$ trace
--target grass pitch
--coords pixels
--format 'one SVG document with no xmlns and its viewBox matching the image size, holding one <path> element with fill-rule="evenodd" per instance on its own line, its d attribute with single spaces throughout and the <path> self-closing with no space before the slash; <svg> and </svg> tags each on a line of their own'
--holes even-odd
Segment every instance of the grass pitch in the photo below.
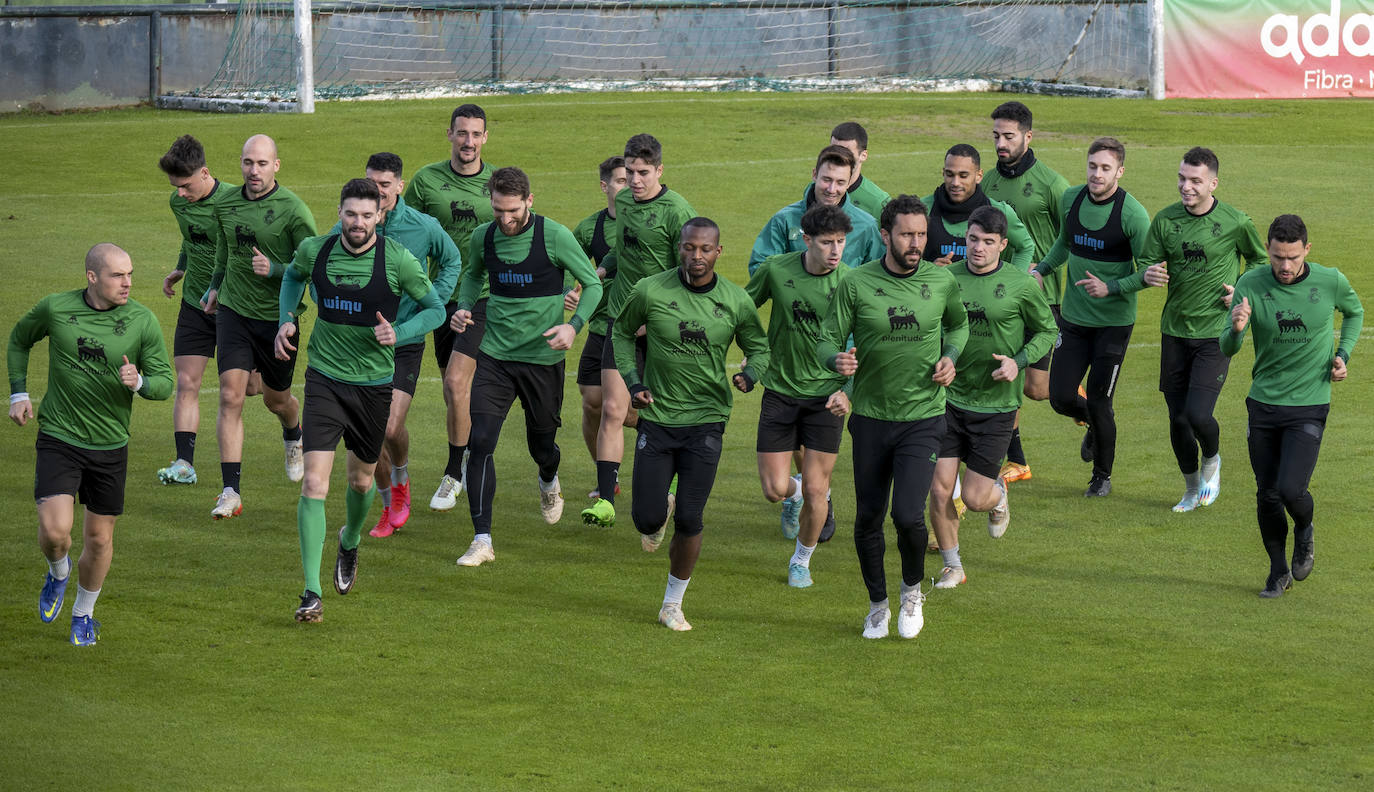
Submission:
<svg viewBox="0 0 1374 792">
<path fill-rule="evenodd" d="M 147 789 L 979 789 L 1356 789 L 1374 786 L 1373 654 L 1367 458 L 1371 381 L 1357 347 L 1349 381 L 1339 384 L 1313 488 L 1318 505 L 1316 573 L 1276 603 L 1256 598 L 1267 568 L 1259 540 L 1243 430 L 1251 351 L 1238 355 L 1219 405 L 1225 486 L 1216 505 L 1187 516 L 1169 512 L 1180 490 L 1157 380 L 1160 291 L 1145 292 L 1117 401 L 1120 441 L 1112 496 L 1085 503 L 1078 430 L 1040 403 L 1027 407 L 1022 428 L 1035 479 L 1013 485 L 1011 531 L 994 543 L 974 515 L 961 526 L 968 584 L 929 596 L 926 627 L 917 641 L 859 639 L 866 603 L 852 547 L 849 448 L 843 448 L 834 481 L 841 531 L 814 558 L 815 587 L 797 592 L 784 585 L 790 547 L 758 490 L 753 449 L 758 393 L 738 397 L 707 522 L 705 548 L 684 607 L 696 630 L 675 635 L 653 623 L 667 573 L 665 554 L 644 555 L 627 520 L 607 531 L 582 527 L 575 516 L 595 475 L 579 436 L 576 386 L 565 389 L 562 480 L 569 510 L 559 526 L 543 526 L 517 409 L 497 456 L 496 563 L 473 570 L 453 566 L 472 535 L 464 504 L 444 516 L 423 509 L 446 457 L 438 373 L 428 361 L 410 422 L 416 513 L 390 540 L 364 539 L 357 588 L 344 599 L 326 591 L 324 623 L 305 627 L 291 621 L 300 582 L 295 515 L 298 489 L 284 480 L 276 421 L 255 402 L 245 408 L 244 516 L 217 524 L 207 516 L 218 487 L 213 377 L 202 391 L 198 486 L 163 488 L 153 474 L 173 456 L 170 401 L 135 407 L 127 505 L 97 616 L 105 624 L 100 646 L 84 652 L 65 644 L 67 616 L 43 626 L 33 613 L 44 566 L 34 541 L 32 427 L 0 431 L 0 485 L 12 528 L 0 535 L 0 787 Z M 179 245 L 157 159 L 176 136 L 190 131 L 205 142 L 214 174 L 238 184 L 237 151 L 248 134 L 266 131 L 280 142 L 282 183 L 303 197 L 327 229 L 340 186 L 378 149 L 402 154 L 408 171 L 448 156 L 443 132 L 454 101 L 323 104 L 314 116 L 216 116 L 146 110 L 0 118 L 14 168 L 0 186 L 1 318 L 8 327 L 43 294 L 80 286 L 82 254 L 96 241 L 119 242 L 135 260 L 135 296 L 163 318 L 169 344 L 177 304 L 158 291 Z M 992 166 L 988 114 L 1001 96 L 640 94 L 484 98 L 491 132 L 485 159 L 531 173 L 537 210 L 569 225 L 601 206 L 594 166 L 636 132 L 652 131 L 665 143 L 665 181 L 725 229 L 721 273 L 742 283 L 752 238 L 774 210 L 797 199 L 832 125 L 851 118 L 868 126 L 872 156 L 863 173 L 891 192 L 930 193 L 949 144 L 974 142 Z M 1374 293 L 1367 249 L 1368 102 L 1162 102 L 1024 97 L 1037 115 L 1036 154 L 1077 185 L 1090 139 L 1113 133 L 1129 147 L 1124 185 L 1152 212 L 1175 200 L 1175 165 L 1190 145 L 1210 145 L 1222 160 L 1220 197 L 1250 213 L 1262 231 L 1275 214 L 1296 210 L 1309 221 L 1315 261 L 1341 267 L 1368 301 Z M 44 387 L 47 349 L 36 347 L 28 373 L 36 396 Z M 333 525 L 343 523 L 341 463 L 327 507 Z M 896 548 L 889 552 L 889 587 L 897 582 Z"/>
</svg>

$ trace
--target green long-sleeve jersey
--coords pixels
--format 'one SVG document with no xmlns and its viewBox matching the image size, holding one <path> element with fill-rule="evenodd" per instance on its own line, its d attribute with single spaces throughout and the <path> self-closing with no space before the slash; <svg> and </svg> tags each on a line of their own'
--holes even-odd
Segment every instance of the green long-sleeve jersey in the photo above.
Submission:
<svg viewBox="0 0 1374 792">
<path fill-rule="evenodd" d="M 750 254 L 748 269 L 751 275 L 761 262 L 768 257 L 790 252 L 797 252 L 805 249 L 800 222 L 805 212 L 815 205 L 814 182 L 805 188 L 802 199 L 777 211 L 757 236 Z M 851 220 L 852 230 L 846 234 L 846 245 L 841 258 L 848 267 L 855 268 L 886 253 L 875 217 L 862 209 L 847 195 L 839 206 Z"/>
<path fill-rule="evenodd" d="M 1233 306 L 1247 298 L 1253 312 L 1245 331 L 1235 332 L 1229 320 L 1218 338 L 1222 352 L 1230 357 L 1240 350 L 1247 331 L 1253 331 L 1255 350 L 1250 398 L 1270 405 L 1299 406 L 1329 404 L 1331 387 L 1330 372 L 1333 358 L 1334 312 L 1339 311 L 1343 317 L 1335 354 L 1348 361 L 1363 326 L 1362 303 L 1341 271 L 1308 261 L 1308 273 L 1292 284 L 1282 284 L 1274 277 L 1272 267 L 1251 269 L 1238 279 L 1233 297 Z"/>
<path fill-rule="evenodd" d="M 118 373 L 126 358 L 137 367 L 145 380 L 137 395 L 150 400 L 165 400 L 173 393 L 175 378 L 156 317 L 148 308 L 133 300 L 106 310 L 96 310 L 86 302 L 84 288 L 46 296 L 19 320 L 9 337 L 7 361 L 11 393 L 28 392 L 27 369 L 31 348 L 46 336 L 49 340 L 48 386 L 36 413 L 40 431 L 71 445 L 91 450 L 115 449 L 127 445 L 134 392 L 124 385 Z"/>
<path fill-rule="evenodd" d="M 347 299 L 343 309 L 358 316 L 359 324 L 337 323 L 329 320 L 323 310 L 317 317 L 306 348 L 308 366 L 333 380 L 355 385 L 377 385 L 391 382 L 394 372 L 394 346 L 383 346 L 375 338 L 376 313 L 381 307 Z M 444 321 L 443 304 L 419 261 L 396 239 L 378 235 L 377 245 L 384 245 L 386 289 L 390 294 L 410 298 L 422 309 L 406 320 L 392 320 L 398 346 L 421 337 Z M 284 277 L 278 305 L 278 322 L 292 321 L 291 315 L 308 283 L 312 299 L 320 306 L 320 299 L 312 279 L 317 259 L 323 245 L 335 236 L 331 234 L 311 238 L 303 241 Z M 347 250 L 340 238 L 331 246 L 323 274 L 333 286 L 354 291 L 365 289 L 374 276 L 375 245 L 356 255 Z"/>
<path fill-rule="evenodd" d="M 1034 244 L 1033 261 L 1038 263 L 1047 255 L 1057 239 L 1062 221 L 1061 197 L 1070 186 L 1067 179 L 1037 159 L 1030 168 L 1014 177 L 1007 176 L 995 167 L 985 176 L 981 185 L 990 198 L 1002 201 L 1012 206 L 1029 232 Z M 1060 305 L 1063 292 L 1063 270 L 1056 270 L 1044 279 L 1044 285 L 1050 304 Z"/>
<path fill-rule="evenodd" d="M 605 310 L 608 318 L 617 318 L 632 289 L 641 278 L 677 268 L 677 252 L 682 225 L 697 214 L 686 199 L 664 185 L 656 196 L 646 201 L 636 201 L 629 189 L 623 189 L 616 196 L 617 233 L 613 252 L 616 271 Z"/>
<path fill-rule="evenodd" d="M 377 234 L 398 240 L 422 265 L 427 265 L 428 276 L 441 302 L 447 303 L 453 295 L 461 273 L 462 263 L 460 252 L 452 240 L 434 218 L 407 205 L 402 197 L 398 197 L 396 205 L 377 227 Z M 425 309 L 407 294 L 402 294 L 397 323 L 405 323 Z M 398 341 L 397 346 L 422 343 L 425 336 L 421 334 L 402 342 Z M 328 234 L 341 234 L 342 224 L 337 221 Z"/>
<path fill-rule="evenodd" d="M 689 426 L 728 421 L 733 401 L 732 373 L 727 371 L 726 356 L 733 339 L 749 361 L 742 372 L 753 383 L 767 374 L 771 354 L 754 304 L 744 289 L 718 275 L 705 287 L 689 286 L 676 268 L 640 279 L 611 329 L 617 367 L 632 392 L 646 386 L 655 400 L 640 411 L 641 417 L 665 426 Z M 642 325 L 646 327 L 647 345 L 642 380 L 635 359 L 635 332 Z"/>
<path fill-rule="evenodd" d="M 611 215 L 608 209 L 602 209 L 585 218 L 573 229 L 573 235 L 593 264 L 607 270 L 607 275 L 602 281 L 602 295 L 588 321 L 593 332 L 604 333 L 607 314 L 606 307 L 609 301 L 615 271 L 605 267 L 606 259 L 612 255 L 618 227 L 618 218 Z"/>
<path fill-rule="evenodd" d="M 1179 202 L 1158 212 L 1150 225 L 1146 243 L 1138 258 L 1146 266 L 1166 261 L 1169 281 L 1160 324 L 1162 334 L 1191 339 L 1215 338 L 1229 322 L 1229 310 L 1222 301 L 1225 285 L 1232 285 L 1244 270 L 1268 265 L 1267 253 L 1251 218 L 1233 207 L 1217 200 L 1209 211 L 1201 215 L 1193 215 Z M 1124 279 L 1131 289 L 1137 280 L 1143 285 L 1143 268 Z"/>
<path fill-rule="evenodd" d="M 845 349 L 845 340 L 853 336 L 858 364 L 851 400 L 855 414 L 884 421 L 913 422 L 944 413 L 947 390 L 930 379 L 940 357 L 948 357 L 957 362 L 968 337 L 968 322 L 957 282 L 948 270 L 925 261 L 909 275 L 896 275 L 886 267 L 884 260 L 876 260 L 848 273 L 835 292 L 822 324 L 823 336 L 816 349 L 817 359 L 833 372 L 837 354 Z"/>
<path fill-rule="evenodd" d="M 1150 218 L 1143 206 L 1133 197 L 1120 188 L 1122 205 L 1118 221 L 1109 229 L 1116 194 L 1099 205 L 1086 195 L 1081 203 L 1076 220 L 1071 223 L 1069 215 L 1079 194 L 1087 189 L 1085 184 L 1068 189 L 1059 200 L 1062 212 L 1060 231 L 1053 247 L 1034 269 L 1045 277 L 1063 265 L 1065 269 L 1065 289 L 1061 313 L 1065 320 L 1084 327 L 1132 326 L 1136 318 L 1136 293 L 1143 283 L 1138 279 L 1127 281 L 1124 289 L 1121 281 L 1135 272 L 1148 234 Z M 1124 236 L 1131 253 L 1108 261 L 1085 257 L 1073 251 L 1077 244 L 1080 249 L 1100 242 L 1090 232 L 1084 240 L 1071 239 L 1073 225 L 1104 235 Z M 1100 298 L 1090 297 L 1083 287 L 1075 284 L 1089 272 L 1104 282 L 1108 290 L 1108 296 Z"/>
<path fill-rule="evenodd" d="M 966 262 L 959 262 L 949 268 L 959 285 L 968 320 L 968 339 L 961 352 L 955 380 L 947 391 L 947 402 L 965 410 L 983 413 L 1014 412 L 1022 403 L 1024 376 L 1028 363 L 1040 359 L 1051 349 L 1058 331 L 1045 294 L 1030 273 L 1003 262 L 990 272 L 980 274 L 970 271 Z M 1015 381 L 1002 382 L 992 379 L 992 372 L 1002 364 L 993 358 L 994 353 L 1013 358 L 1020 370 Z"/>
<path fill-rule="evenodd" d="M 891 199 L 890 195 L 869 179 L 860 174 L 849 187 L 847 192 L 850 202 L 876 219 L 880 216 L 882 210 Z"/>
<path fill-rule="evenodd" d="M 846 378 L 823 366 L 816 358 L 816 345 L 821 339 L 821 321 L 839 284 L 849 269 L 842 265 L 824 275 L 812 275 L 804 266 L 805 250 L 768 257 L 760 263 L 745 288 L 756 307 L 773 300 L 768 329 L 768 341 L 771 354 L 768 370 L 761 383 L 766 388 L 796 399 L 808 399 L 832 394 L 846 385 Z"/>
<path fill-rule="evenodd" d="M 1000 210 L 1006 218 L 1008 226 L 1006 234 L 1008 244 L 1001 257 L 1003 261 L 1009 261 L 1016 269 L 1027 271 L 1033 262 L 1034 243 L 1030 233 L 1019 217 L 1018 212 L 1008 203 L 995 199 L 989 198 L 991 206 Z M 954 244 L 947 248 L 935 250 L 929 245 L 925 252 L 928 260 L 934 260 L 950 254 L 955 262 L 966 258 L 967 252 L 966 246 L 967 220 L 955 223 L 943 217 L 941 221 L 947 234 L 954 238 Z M 934 207 L 934 195 L 929 195 L 922 199 L 927 207 Z"/>
<path fill-rule="evenodd" d="M 170 208 L 177 222 L 182 238 L 176 269 L 185 272 L 182 284 L 182 300 L 194 308 L 199 309 L 201 299 L 209 288 L 216 265 L 217 246 L 222 231 L 215 219 L 215 207 L 219 201 L 238 190 L 237 186 L 215 180 L 215 184 L 210 193 L 198 201 L 190 201 L 173 192 L 169 200 Z"/>
<path fill-rule="evenodd" d="M 263 196 L 252 200 L 248 197 L 244 188 L 231 192 L 216 204 L 215 216 L 221 230 L 216 253 L 216 266 L 211 286 L 218 289 L 218 303 L 245 317 L 265 321 L 276 321 L 282 274 L 301 242 L 317 233 L 313 215 L 301 199 L 279 184 Z M 268 276 L 257 275 L 252 267 L 255 246 L 272 263 Z"/>
<path fill-rule="evenodd" d="M 463 175 L 454 171 L 449 160 L 443 160 L 422 167 L 414 173 L 403 194 L 403 198 L 408 205 L 435 218 L 448 234 L 459 251 L 467 251 L 470 238 L 475 228 L 495 219 L 485 187 L 494 169 L 484 161 L 477 174 Z M 484 287 L 477 299 L 488 297 Z M 450 301 L 456 300 L 456 290 Z"/>
<path fill-rule="evenodd" d="M 551 365 L 563 360 L 567 352 L 551 349 L 542 333 L 563 322 L 564 276 L 569 272 L 583 287 L 582 300 L 568 323 L 579 332 L 596 309 L 602 288 L 591 262 L 566 226 L 534 213 L 524 229 L 512 237 L 490 224 L 479 225 L 472 233 L 457 302 L 459 309 L 471 309 L 485 285 L 490 293 L 486 310 L 486 329 L 479 349 L 488 355 L 501 360 Z M 541 221 L 544 249 L 541 261 L 536 261 L 532 249 Z M 499 262 L 499 268 L 492 268 L 488 252 Z M 488 238 L 493 243 L 493 251 L 485 249 Z"/>
</svg>

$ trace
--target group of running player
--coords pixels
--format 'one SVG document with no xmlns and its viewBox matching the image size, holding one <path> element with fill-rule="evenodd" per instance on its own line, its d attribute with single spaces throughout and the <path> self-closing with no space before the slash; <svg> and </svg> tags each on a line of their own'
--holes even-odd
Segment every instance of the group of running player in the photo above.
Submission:
<svg viewBox="0 0 1374 792">
<path fill-rule="evenodd" d="M 48 336 L 51 380 L 39 413 L 35 486 L 41 548 L 50 565 L 39 600 L 42 620 L 55 620 L 64 600 L 76 497 L 87 507 L 70 641 L 87 646 L 99 638 L 92 611 L 108 568 L 114 521 L 122 511 L 131 397 L 167 399 L 175 386 L 175 460 L 157 475 L 166 484 L 193 484 L 200 383 L 211 356 L 217 360 L 220 394 L 217 427 L 223 487 L 211 515 L 222 520 L 242 513 L 243 403 L 256 392 L 282 423 L 286 476 L 301 483 L 298 524 L 304 585 L 295 619 L 320 621 L 327 485 L 340 438 L 347 452 L 346 521 L 338 536 L 333 586 L 346 595 L 355 581 L 361 535 L 379 487 L 386 491 L 372 537 L 390 537 L 411 515 L 407 418 L 430 331 L 447 409 L 448 462 L 429 506 L 446 512 L 466 488 L 475 538 L 456 563 L 472 568 L 493 560 L 494 450 L 509 407 L 520 399 L 545 523 L 563 516 L 559 448 L 565 356 L 584 326 L 588 332 L 577 368 L 584 438 L 598 478 L 584 523 L 614 525 L 625 426 L 637 429 L 630 515 L 645 551 L 657 551 L 672 523 L 669 576 L 658 619 L 672 630 L 689 630 L 681 605 L 700 552 L 704 511 L 716 474 L 734 391 L 763 386 L 757 437 L 758 470 L 765 498 L 781 504 L 781 533 L 795 542 L 786 582 L 808 588 L 812 553 L 836 531 L 830 485 L 847 415 L 853 456 L 855 544 L 870 605 L 862 635 L 886 637 L 891 616 L 884 570 L 884 523 L 892 515 L 901 561 L 897 633 L 911 639 L 922 630 L 926 549 L 942 554 L 937 589 L 966 583 L 957 534 L 963 510 L 988 513 L 988 534 L 1000 538 L 1009 526 L 1008 484 L 1032 477 L 1018 431 L 1022 396 L 1043 401 L 1086 428 L 1080 454 L 1093 466 L 1085 497 L 1108 496 L 1117 439 L 1112 403 L 1143 287 L 1165 287 L 1160 378 L 1184 492 L 1174 512 L 1212 504 L 1220 488 L 1219 429 L 1213 413 L 1230 361 L 1253 326 L 1256 352 L 1247 428 L 1262 540 L 1271 564 L 1261 596 L 1274 598 L 1311 572 L 1314 558 L 1310 481 L 1335 380 L 1340 381 L 1363 320 L 1360 302 L 1341 272 L 1308 261 L 1307 229 L 1295 214 L 1276 217 L 1263 242 L 1248 216 L 1214 197 L 1220 164 L 1205 147 L 1184 153 L 1178 174 L 1179 201 L 1153 217 L 1121 187 L 1126 148 L 1111 137 L 1088 146 L 1086 184 L 1074 187 L 1034 156 L 1031 111 L 1012 100 L 991 113 L 997 167 L 985 176 L 976 147 L 960 143 L 945 153 L 942 181 L 929 196 L 890 196 L 863 175 L 868 133 L 852 121 L 835 126 L 800 200 L 779 210 L 756 237 L 745 288 L 716 275 L 721 229 L 662 183 L 662 148 L 653 136 L 640 133 L 598 167 L 606 205 L 571 230 L 534 211 L 529 177 L 517 167 L 492 169 L 481 157 L 488 124 L 480 106 L 463 104 L 449 118 L 450 158 L 420 168 L 406 184 L 399 156 L 376 153 L 340 193 L 337 225 L 321 236 L 305 203 L 275 180 L 280 164 L 273 140 L 256 134 L 242 147 L 240 188 L 212 177 L 199 141 L 185 135 L 160 159 L 183 240 L 180 260 L 162 284 L 168 298 L 183 284 L 171 365 L 153 313 L 129 298 L 131 262 L 114 244 L 96 245 L 86 257 L 87 287 L 47 297 L 20 320 L 10 337 L 11 418 L 22 426 L 33 414 L 25 383 L 29 349 Z M 318 311 L 307 349 L 303 407 L 291 392 L 306 287 Z M 726 362 L 732 342 L 746 355 L 738 369 Z M 1336 310 L 1344 316 L 1334 357 L 1331 348 Z M 1295 523 L 1291 567 L 1287 552 L 1288 517 Z M 766 333 L 757 308 L 772 301 Z"/>
</svg>

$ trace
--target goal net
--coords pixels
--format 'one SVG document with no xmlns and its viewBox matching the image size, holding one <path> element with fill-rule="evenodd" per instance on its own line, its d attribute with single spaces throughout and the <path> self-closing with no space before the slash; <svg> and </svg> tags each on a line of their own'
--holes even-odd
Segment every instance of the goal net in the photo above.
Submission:
<svg viewBox="0 0 1374 792">
<path fill-rule="evenodd" d="M 721 90 L 956 89 L 1074 86 L 1143 91 L 1150 75 L 1149 0 L 857 0 L 467 0 L 463 2 L 420 1 L 408 3 L 313 3 L 311 18 L 314 96 L 320 99 L 582 90 L 660 90 L 678 87 Z M 224 100 L 269 106 L 296 103 L 301 50 L 294 40 L 291 3 L 242 0 L 223 60 L 213 80 L 189 97 L 211 103 Z M 168 97 L 173 107 L 188 97 Z"/>
</svg>

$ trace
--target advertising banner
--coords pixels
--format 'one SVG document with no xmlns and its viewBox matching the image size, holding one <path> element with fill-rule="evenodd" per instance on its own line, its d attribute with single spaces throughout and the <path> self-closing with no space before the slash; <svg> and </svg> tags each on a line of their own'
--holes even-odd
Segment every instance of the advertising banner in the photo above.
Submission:
<svg viewBox="0 0 1374 792">
<path fill-rule="evenodd" d="M 1164 50 L 1166 97 L 1205 98 L 1265 98 L 1374 97 L 1374 0 L 1164 0 Z"/>
</svg>

